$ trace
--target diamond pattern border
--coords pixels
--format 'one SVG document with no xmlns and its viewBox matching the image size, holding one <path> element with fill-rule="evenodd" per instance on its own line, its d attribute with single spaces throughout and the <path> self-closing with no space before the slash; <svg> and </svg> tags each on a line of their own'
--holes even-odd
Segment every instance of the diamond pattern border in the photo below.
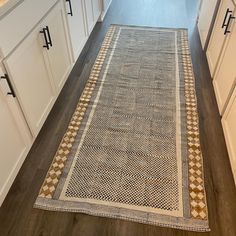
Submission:
<svg viewBox="0 0 236 236">
<path fill-rule="evenodd" d="M 189 46 L 188 43 L 188 36 L 186 31 L 181 31 L 181 38 L 182 56 L 184 73 L 185 87 L 186 110 L 187 124 L 187 131 L 188 153 L 189 177 L 189 185 L 190 207 L 190 211 L 191 217 L 196 219 L 207 220 L 208 216 L 207 210 L 206 199 L 204 184 L 203 161 L 201 149 L 200 145 L 199 122 L 197 107 L 197 102 L 195 90 L 195 81 L 192 64 Z"/>
</svg>

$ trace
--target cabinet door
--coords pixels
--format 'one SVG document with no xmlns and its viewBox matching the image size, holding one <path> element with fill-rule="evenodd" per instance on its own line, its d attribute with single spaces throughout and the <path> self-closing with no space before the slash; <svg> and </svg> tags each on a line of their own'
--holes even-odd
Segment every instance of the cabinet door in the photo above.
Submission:
<svg viewBox="0 0 236 236">
<path fill-rule="evenodd" d="M 236 81 L 236 68 L 235 64 L 236 60 L 236 45 L 235 41 L 236 37 L 236 26 L 234 23 L 234 27 L 229 35 L 229 39 L 226 44 L 228 44 L 227 45 L 224 52 L 222 52 L 222 56 L 219 62 L 213 82 L 217 100 L 219 108 L 220 113 L 222 114 L 228 100 L 231 94 Z"/>
<path fill-rule="evenodd" d="M 28 123 L 34 136 L 37 135 L 45 120 L 55 100 L 54 92 L 43 54 L 47 49 L 43 47 L 43 36 L 39 33 L 40 29 L 37 29 L 30 34 L 23 42 L 4 62 L 8 72 L 10 78 L 15 89 L 16 94 Z"/>
<path fill-rule="evenodd" d="M 101 14 L 101 1 L 99 0 L 92 0 L 93 8 L 94 22 L 97 22 L 98 19 Z"/>
<path fill-rule="evenodd" d="M 87 27 L 88 34 L 90 34 L 93 28 L 94 24 L 93 9 L 92 0 L 84 0 L 85 6 L 86 17 Z"/>
<path fill-rule="evenodd" d="M 0 206 L 3 201 L 10 187 L 22 164 L 29 150 L 30 146 L 30 134 L 26 128 L 26 124 L 23 124 L 23 116 L 20 110 L 16 99 L 11 96 L 4 94 L 0 88 L 0 91 L 0 146 L 0 194 Z M 1 88 L 2 86 L 3 80 L 1 80 Z M 11 110 L 11 106 L 14 111 L 13 113 Z"/>
<path fill-rule="evenodd" d="M 207 57 L 211 74 L 212 76 L 213 77 L 222 48 L 224 44 L 225 38 L 226 40 L 226 35 L 224 35 L 225 28 L 221 28 L 224 21 L 224 19 L 227 24 L 230 13 L 228 13 L 227 15 L 227 9 L 228 9 L 233 12 L 234 12 L 234 4 L 232 0 L 222 0 L 219 9 L 215 23 L 212 34 L 207 51 Z M 226 13 L 227 17 L 225 20 Z"/>
<path fill-rule="evenodd" d="M 222 118 L 222 122 L 228 150 L 231 163 L 232 170 L 234 175 L 235 182 L 236 184 L 236 89 L 234 89 L 234 91 L 233 95 L 232 95 L 229 103 L 223 117 Z"/>
<path fill-rule="evenodd" d="M 217 2 L 217 0 L 210 0 L 212 1 L 207 0 L 203 0 L 202 3 L 202 4 L 199 17 L 198 26 L 201 41 L 203 49 L 205 46 L 206 41 L 208 37 L 208 33 L 211 25 L 212 20 L 215 10 Z"/>
<path fill-rule="evenodd" d="M 59 93 L 65 82 L 71 69 L 72 65 L 69 46 L 67 31 L 65 21 L 65 15 L 64 8 L 62 2 L 59 2 L 49 14 L 45 19 L 41 25 L 43 29 L 43 27 L 48 26 L 48 33 L 50 36 L 52 42 L 52 46 L 47 51 L 47 55 L 48 53 L 50 67 L 54 82 L 56 87 L 57 93 Z"/>
<path fill-rule="evenodd" d="M 73 13 L 72 16 L 68 14 L 68 20 L 70 33 L 72 45 L 74 61 L 78 58 L 81 51 L 87 39 L 86 31 L 86 27 L 84 18 L 84 14 L 82 0 L 71 0 L 72 12 Z M 71 9 L 67 9 L 69 13 L 69 11 Z"/>
<path fill-rule="evenodd" d="M 102 0 L 103 10 L 105 12 L 106 12 L 108 8 L 111 3 L 112 0 Z"/>
</svg>

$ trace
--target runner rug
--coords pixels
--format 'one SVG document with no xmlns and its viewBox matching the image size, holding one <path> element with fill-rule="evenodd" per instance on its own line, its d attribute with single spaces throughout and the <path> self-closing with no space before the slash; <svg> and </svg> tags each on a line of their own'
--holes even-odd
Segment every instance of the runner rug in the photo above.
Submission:
<svg viewBox="0 0 236 236">
<path fill-rule="evenodd" d="M 109 29 L 80 100 L 47 174 L 36 201 L 35 207 L 47 210 L 77 212 L 138 222 L 193 231 L 209 231 L 203 171 L 203 162 L 200 144 L 197 104 L 195 90 L 195 84 L 188 42 L 187 29 L 169 29 L 112 25 Z"/>
</svg>

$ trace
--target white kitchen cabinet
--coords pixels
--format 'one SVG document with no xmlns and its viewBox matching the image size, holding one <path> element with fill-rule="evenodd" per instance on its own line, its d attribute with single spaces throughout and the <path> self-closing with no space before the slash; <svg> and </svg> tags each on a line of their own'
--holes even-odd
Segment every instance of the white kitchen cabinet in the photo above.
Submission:
<svg viewBox="0 0 236 236">
<path fill-rule="evenodd" d="M 98 20 L 98 19 L 101 14 L 101 1 L 99 0 L 84 0 L 85 6 L 85 13 L 86 17 L 87 27 L 88 34 L 90 34 L 92 31 L 94 26 Z"/>
<path fill-rule="evenodd" d="M 4 63 L 14 87 L 21 106 L 32 132 L 36 136 L 41 128 L 53 105 L 59 92 L 65 81 L 71 68 L 70 56 L 68 50 L 68 46 L 63 16 L 65 16 L 61 3 L 56 5 L 52 11 L 47 16 L 21 44 L 14 50 L 12 54 L 5 59 Z M 47 26 L 49 30 L 45 30 Z M 48 44 L 48 48 L 44 47 Z M 52 43 L 50 46 L 50 40 Z M 45 34 L 41 33 L 44 31 Z"/>
<path fill-rule="evenodd" d="M 93 10 L 94 23 L 95 21 L 96 23 L 101 14 L 101 0 L 92 0 Z"/>
<path fill-rule="evenodd" d="M 43 53 L 42 45 L 43 43 L 41 37 L 39 33 L 39 28 L 36 28 L 23 42 L 4 62 L 18 98 L 23 111 L 25 115 L 32 132 L 36 136 L 43 124 L 55 100 L 55 95 L 49 73 L 46 64 Z"/>
<path fill-rule="evenodd" d="M 4 58 L 10 54 L 14 49 L 25 37 L 41 19 L 45 16 L 46 12 L 59 0 L 24 0 L 14 9 L 8 14 L 0 20 L 0 30 L 1 34 L 0 39 L 0 57 Z M 15 0 L 9 0 L 10 5 Z"/>
<path fill-rule="evenodd" d="M 230 100 L 228 104 L 225 112 L 222 118 L 222 123 L 227 146 L 231 164 L 232 170 L 234 176 L 235 182 L 236 184 L 236 88 L 235 88 Z"/>
<path fill-rule="evenodd" d="M 68 21 L 69 29 L 70 34 L 71 38 L 72 47 L 74 62 L 76 61 L 88 37 L 86 31 L 86 27 L 84 11 L 83 0 L 70 0 L 70 2 L 69 1 L 65 1 L 66 8 Z M 70 10 L 70 5 L 71 3 L 71 8 Z"/>
<path fill-rule="evenodd" d="M 102 13 L 101 11 L 100 21 L 104 21 L 103 20 L 108 10 L 110 5 L 111 5 L 112 0 L 101 0 L 101 5 Z"/>
<path fill-rule="evenodd" d="M 6 79 L 6 77 L 0 67 L 0 75 L 1 77 L 0 84 L 0 145 L 1 154 L 0 155 L 0 206 L 3 201 L 9 189 L 21 166 L 29 150 L 30 146 L 32 142 L 32 138 L 25 121 L 16 98 L 11 95 L 6 94 L 11 92 L 9 85 Z"/>
<path fill-rule="evenodd" d="M 229 33 L 228 39 L 225 46 L 224 50 L 222 51 L 221 58 L 220 58 L 214 78 L 213 83 L 216 96 L 219 109 L 221 115 L 222 115 L 224 110 L 231 95 L 236 82 L 236 68 L 235 64 L 236 60 L 236 45 L 235 41 L 236 37 L 236 25 L 234 21 L 234 25 L 231 26 L 231 33 Z"/>
<path fill-rule="evenodd" d="M 112 1 L 113 0 L 102 0 L 103 9 L 106 11 L 109 7 Z"/>
<path fill-rule="evenodd" d="M 216 19 L 212 33 L 208 47 L 207 52 L 207 56 L 209 67 L 212 77 L 214 77 L 216 67 L 225 41 L 227 37 L 227 34 L 224 34 L 227 26 L 226 25 L 228 24 L 230 28 L 230 26 L 229 22 L 233 22 L 230 19 L 230 15 L 234 13 L 235 9 L 234 3 L 233 0 L 222 0 L 220 5 Z M 225 27 L 222 27 L 224 23 Z"/>
<path fill-rule="evenodd" d="M 72 8 L 68 7 L 68 0 L 27 0 L 16 6 L 11 12 L 4 15 L 0 22 L 0 28 L 1 34 L 0 41 L 0 76 L 5 76 L 0 81 L 0 172 L 0 205 L 1 205 L 28 152 L 47 117 L 65 82 L 72 68 L 73 63 L 72 54 L 75 62 L 99 17 L 102 9 L 104 16 L 111 0 L 101 0 L 106 3 L 106 9 L 100 4 L 100 0 L 70 0 Z M 14 91 L 15 97 L 7 93 Z M 72 9 L 72 16 L 67 14 Z M 4 72 L 1 68 L 3 62 L 4 66 Z"/>
<path fill-rule="evenodd" d="M 52 73 L 54 83 L 56 87 L 57 94 L 60 92 L 71 70 L 72 66 L 72 60 L 70 52 L 69 40 L 66 25 L 65 13 L 63 3 L 60 1 L 54 8 L 41 24 L 41 28 L 48 26 L 51 40 L 52 44 L 48 50 L 43 50 L 47 53 L 44 54 L 49 57 L 49 69 Z"/>
<path fill-rule="evenodd" d="M 85 13 L 86 17 L 87 29 L 89 35 L 91 33 L 94 26 L 94 25 L 93 9 L 92 0 L 84 0 L 85 6 Z"/>
<path fill-rule="evenodd" d="M 210 0 L 212 1 L 207 0 L 203 0 L 202 3 L 200 12 L 199 17 L 198 25 L 199 33 L 201 41 L 202 47 L 204 49 L 208 36 L 210 28 L 215 11 L 215 10 L 218 0 Z"/>
</svg>

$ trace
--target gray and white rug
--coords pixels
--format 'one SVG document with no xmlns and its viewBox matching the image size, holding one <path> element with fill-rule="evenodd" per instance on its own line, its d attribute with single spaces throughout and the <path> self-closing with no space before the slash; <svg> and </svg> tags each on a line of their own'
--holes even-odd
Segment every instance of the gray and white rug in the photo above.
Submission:
<svg viewBox="0 0 236 236">
<path fill-rule="evenodd" d="M 203 163 L 200 144 L 197 105 L 191 59 L 188 44 L 187 30 L 112 25 L 109 29 L 78 105 L 47 174 L 34 207 L 48 210 L 77 212 L 138 222 L 194 231 L 209 231 L 205 189 L 204 188 Z"/>
</svg>

